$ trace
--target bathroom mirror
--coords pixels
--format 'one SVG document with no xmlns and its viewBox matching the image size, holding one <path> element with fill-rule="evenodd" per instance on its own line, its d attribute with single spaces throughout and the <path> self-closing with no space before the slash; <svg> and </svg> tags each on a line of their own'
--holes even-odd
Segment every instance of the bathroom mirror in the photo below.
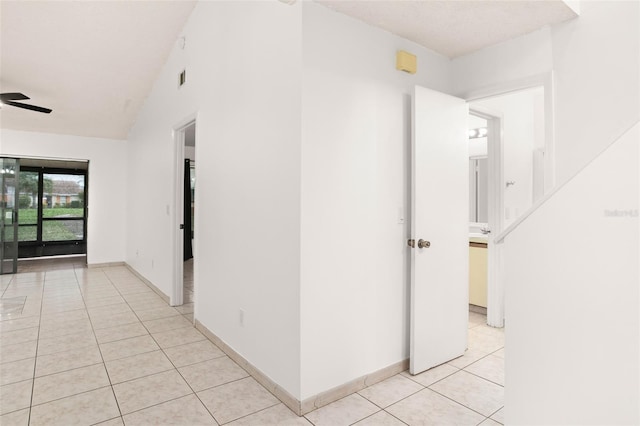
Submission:
<svg viewBox="0 0 640 426">
<path fill-rule="evenodd" d="M 469 161 L 469 192 L 470 196 L 469 203 L 469 221 L 472 223 L 488 223 L 488 161 L 487 157 L 472 157 Z"/>
</svg>

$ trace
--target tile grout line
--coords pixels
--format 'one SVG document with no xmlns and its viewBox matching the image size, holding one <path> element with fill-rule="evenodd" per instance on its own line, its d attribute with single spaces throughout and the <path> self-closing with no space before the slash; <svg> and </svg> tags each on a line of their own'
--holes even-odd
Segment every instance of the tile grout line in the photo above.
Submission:
<svg viewBox="0 0 640 426">
<path fill-rule="evenodd" d="M 29 403 L 29 411 L 27 425 L 30 425 L 32 412 L 34 394 L 35 388 L 36 372 L 37 366 L 38 350 L 42 320 L 43 301 L 44 291 L 46 284 L 46 271 L 42 283 L 42 289 L 40 307 L 40 313 L 38 323 L 38 333 L 34 357 L 34 363 L 32 383 L 31 395 Z"/>
<path fill-rule="evenodd" d="M 113 284 L 117 291 L 124 300 L 127 305 L 132 311 L 138 320 L 145 329 L 151 338 L 165 357 L 167 358 L 173 367 L 173 369 L 177 372 L 188 387 L 205 408 L 210 414 L 215 421 L 215 418 L 209 411 L 205 404 L 201 401 L 199 397 L 188 382 L 182 375 L 176 366 L 166 354 L 164 350 L 156 340 L 152 334 L 140 319 L 137 314 L 131 307 L 131 306 L 124 296 L 117 287 Z M 127 413 L 127 415 L 136 412 L 165 403 L 171 401 L 181 398 L 189 395 L 184 395 L 177 398 L 172 399 L 155 404 L 148 407 L 141 408 L 140 410 L 132 411 L 131 413 Z M 160 373 L 155 373 L 142 377 L 148 377 Z M 123 423 L 124 423 L 124 416 L 120 410 Z M 108 279 L 113 283 L 108 275 L 107 274 Z M 131 379 L 130 381 L 140 379 L 139 378 L 135 379 Z M 167 372 L 172 370 L 166 370 Z M 115 391 L 114 393 L 114 399 L 115 397 Z M 124 338 L 120 340 L 125 340 Z M 143 284 L 145 283 L 141 281 Z M 117 397 L 116 400 L 117 403 Z"/>
<path fill-rule="evenodd" d="M 74 267 L 74 274 L 76 278 L 86 312 L 91 326 L 91 330 L 97 346 L 105 373 L 106 373 L 110 388 L 119 413 L 122 420 L 122 411 L 114 390 L 110 375 L 105 362 L 100 345 L 97 340 L 93 323 L 86 304 L 85 296 L 82 291 L 79 281 L 77 277 L 77 273 Z M 108 281 L 113 285 L 113 284 L 105 272 L 100 269 L 106 276 Z"/>
<path fill-rule="evenodd" d="M 478 414 L 484 417 L 485 417 L 485 421 L 488 417 L 487 416 L 470 407 L 469 407 L 462 403 L 453 399 L 450 397 L 441 393 L 434 389 L 428 388 L 428 389 L 449 400 Z"/>
</svg>

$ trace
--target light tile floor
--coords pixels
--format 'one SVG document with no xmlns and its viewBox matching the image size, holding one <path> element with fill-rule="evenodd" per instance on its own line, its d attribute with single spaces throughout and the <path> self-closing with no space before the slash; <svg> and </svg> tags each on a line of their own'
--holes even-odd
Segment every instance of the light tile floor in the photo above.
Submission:
<svg viewBox="0 0 640 426">
<path fill-rule="evenodd" d="M 0 276 L 0 425 L 71 425 L 75 424 L 128 425 L 311 425 L 495 425 L 503 422 L 502 412 L 504 393 L 504 331 L 486 326 L 484 316 L 470 312 L 469 329 L 469 349 L 464 356 L 416 376 L 403 372 L 299 418 L 192 326 L 192 303 L 173 309 L 125 267 L 87 269 L 79 262 L 52 261 L 22 265 L 18 274 Z"/>
</svg>

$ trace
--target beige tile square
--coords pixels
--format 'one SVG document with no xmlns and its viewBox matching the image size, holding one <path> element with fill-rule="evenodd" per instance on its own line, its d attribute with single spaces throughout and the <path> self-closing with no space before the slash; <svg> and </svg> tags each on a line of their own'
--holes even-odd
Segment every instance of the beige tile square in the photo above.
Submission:
<svg viewBox="0 0 640 426">
<path fill-rule="evenodd" d="M 152 290 L 144 284 L 139 281 L 131 283 L 114 283 L 119 292 L 124 296 L 132 294 L 143 293 L 150 294 L 154 294 Z"/>
<path fill-rule="evenodd" d="M 298 416 L 283 404 L 281 403 L 229 423 L 229 426 L 265 426 L 269 425 L 288 426 L 310 426 L 312 425 L 306 418 Z"/>
<path fill-rule="evenodd" d="M 158 350 L 159 348 L 155 341 L 148 335 L 141 336 L 100 344 L 100 349 L 105 362 L 117 359 L 131 356 L 147 352 Z"/>
<path fill-rule="evenodd" d="M 88 332 L 92 331 L 92 326 L 90 321 L 87 317 L 86 319 L 64 321 L 62 324 L 57 324 L 49 323 L 43 319 L 40 332 L 40 338 L 52 338 L 83 332 Z"/>
<path fill-rule="evenodd" d="M 30 407 L 33 381 L 31 380 L 24 381 L 0 386 L 0 414 L 4 414 L 26 408 Z"/>
<path fill-rule="evenodd" d="M 490 418 L 487 418 L 486 420 L 479 424 L 481 425 L 478 426 L 501 426 L 501 423 L 495 421 Z"/>
<path fill-rule="evenodd" d="M 4 385 L 31 379 L 34 377 L 35 358 L 28 358 L 23 360 L 8 362 L 0 364 L 0 385 Z"/>
<path fill-rule="evenodd" d="M 504 408 L 502 408 L 496 412 L 492 415 L 491 414 L 491 419 L 492 419 L 501 424 L 505 424 L 504 415 Z"/>
<path fill-rule="evenodd" d="M 153 337 L 162 348 L 167 348 L 203 340 L 206 340 L 205 336 L 192 326 L 188 328 L 183 328 L 170 330 L 156 333 L 151 333 Z"/>
<path fill-rule="evenodd" d="M 500 385 L 504 387 L 504 359 L 493 355 L 489 355 L 466 367 L 464 370 L 473 374 Z"/>
<path fill-rule="evenodd" d="M 32 342 L 21 343 L 12 345 L 0 344 L 0 362 L 2 363 L 11 362 L 24 359 L 36 357 L 36 353 L 37 341 L 30 341 Z"/>
<path fill-rule="evenodd" d="M 188 383 L 196 392 L 233 381 L 248 377 L 248 373 L 240 367 L 233 361 L 229 357 L 224 357 L 218 358 L 184 367 L 178 369 Z"/>
<path fill-rule="evenodd" d="M 486 315 L 481 314 L 474 312 L 469 312 L 469 328 L 471 328 L 480 325 L 486 324 L 487 320 L 487 319 Z"/>
<path fill-rule="evenodd" d="M 385 411 L 380 411 L 354 424 L 360 426 L 404 426 L 406 424 L 401 421 Z"/>
<path fill-rule="evenodd" d="M 380 407 L 384 408 L 425 388 L 423 386 L 400 374 L 398 374 L 378 383 L 364 389 L 358 392 L 359 394 Z"/>
<path fill-rule="evenodd" d="M 196 342 L 172 347 L 163 350 L 176 367 L 181 367 L 225 356 L 224 352 L 208 340 L 204 340 Z"/>
<path fill-rule="evenodd" d="M 447 363 L 449 365 L 457 368 L 462 369 L 471 364 L 488 355 L 488 353 L 486 352 L 473 349 L 467 349 L 465 353 L 460 357 L 456 358 L 452 360 Z"/>
<path fill-rule="evenodd" d="M 91 301 L 95 300 L 113 298 L 117 298 L 121 297 L 119 293 L 115 288 L 111 289 L 106 288 L 102 288 L 96 289 L 88 288 L 83 290 L 83 296 L 86 302 L 91 300 Z M 97 306 L 96 304 L 92 306 Z"/>
<path fill-rule="evenodd" d="M 141 321 L 148 321 L 156 319 L 169 317 L 172 316 L 181 315 L 178 311 L 171 307 L 165 305 L 165 307 L 147 310 L 142 310 L 136 312 Z"/>
<path fill-rule="evenodd" d="M 105 290 L 105 297 L 87 297 L 87 293 L 84 294 L 86 307 L 89 309 L 107 306 L 119 304 L 126 304 L 125 300 L 114 290 Z"/>
<path fill-rule="evenodd" d="M 32 405 L 37 405 L 58 399 L 93 390 L 110 385 L 108 377 L 105 370 L 104 364 L 100 363 L 91 366 L 79 368 L 46 376 L 36 378 L 34 382 L 33 399 Z"/>
<path fill-rule="evenodd" d="M 194 394 L 186 396 L 154 406 L 123 416 L 127 426 L 168 425 L 184 426 L 209 425 L 217 425 L 215 420 Z"/>
<path fill-rule="evenodd" d="M 147 329 L 150 333 L 155 333 L 177 329 L 187 327 L 193 328 L 193 324 L 191 323 L 181 316 L 173 316 L 165 318 L 142 322 Z"/>
<path fill-rule="evenodd" d="M 33 328 L 28 328 L 10 331 L 4 331 L 0 334 L 0 338 L 3 345 L 10 345 L 32 341 L 37 340 L 38 336 L 39 328 L 37 327 L 31 327 Z"/>
<path fill-rule="evenodd" d="M 102 358 L 97 347 L 85 347 L 78 349 L 74 349 L 49 355 L 38 356 L 36 362 L 36 377 L 52 374 L 91 365 L 102 363 Z"/>
<path fill-rule="evenodd" d="M 124 314 L 133 312 L 129 306 L 124 302 L 119 303 L 102 306 L 87 308 L 92 321 L 105 322 L 108 318 L 117 314 Z"/>
<path fill-rule="evenodd" d="M 76 310 L 84 308 L 84 303 L 80 300 L 81 301 L 53 304 L 43 303 L 42 310 L 42 314 L 57 312 L 63 313 L 64 312 Z"/>
<path fill-rule="evenodd" d="M 98 330 L 103 328 L 107 328 L 128 324 L 139 322 L 138 317 L 132 312 L 120 312 L 120 313 L 105 315 L 104 316 L 92 317 L 92 321 L 94 330 Z"/>
<path fill-rule="evenodd" d="M 126 414 L 193 393 L 190 388 L 177 371 L 171 370 L 169 371 L 114 385 L 113 389 L 120 407 L 122 414 Z"/>
<path fill-rule="evenodd" d="M 278 404 L 279 400 L 275 397 L 250 376 L 246 378 L 203 391 L 198 393 L 198 396 L 210 412 L 211 412 L 218 423 L 223 424 Z"/>
<path fill-rule="evenodd" d="M 500 328 L 494 327 L 484 324 L 478 326 L 473 328 L 473 331 L 479 333 L 484 334 L 488 336 L 496 337 L 504 339 L 505 328 Z"/>
<path fill-rule="evenodd" d="M 80 332 L 52 338 L 40 338 L 38 344 L 38 355 L 44 355 L 53 354 L 70 350 L 93 346 L 97 347 L 97 343 L 94 334 L 91 330 L 86 330 Z"/>
<path fill-rule="evenodd" d="M 449 398 L 486 416 L 490 416 L 504 405 L 504 388 L 501 386 L 478 377 L 464 371 L 458 372 L 429 387 L 433 390 Z"/>
<path fill-rule="evenodd" d="M 96 330 L 95 331 L 96 340 L 101 344 L 140 336 L 148 335 L 148 332 L 144 326 L 139 322 L 128 324 Z"/>
<path fill-rule="evenodd" d="M 173 365 L 161 350 L 144 353 L 128 357 L 106 362 L 106 367 L 112 384 L 118 383 L 150 375 L 169 370 L 174 369 Z"/>
<path fill-rule="evenodd" d="M 124 426 L 124 422 L 122 418 L 118 417 L 104 422 L 98 423 L 97 422 L 96 426 Z"/>
<path fill-rule="evenodd" d="M 426 387 L 427 387 L 434 383 L 459 371 L 459 369 L 447 364 L 443 364 L 416 375 L 412 375 L 407 371 L 403 372 L 402 375 Z"/>
<path fill-rule="evenodd" d="M 118 417 L 119 415 L 118 407 L 110 386 L 98 389 L 32 407 L 30 426 L 46 425 L 48 426 L 57 425 L 64 426 L 80 424 L 93 424 Z"/>
<path fill-rule="evenodd" d="M 492 353 L 492 355 L 497 356 L 504 359 L 505 357 L 505 349 L 503 348 L 499 350 Z"/>
<path fill-rule="evenodd" d="M 372 415 L 381 409 L 357 394 L 353 394 L 309 413 L 305 417 L 316 426 L 333 426 L 350 425 Z"/>
<path fill-rule="evenodd" d="M 386 411 L 407 424 L 412 425 L 445 425 L 474 426 L 483 421 L 485 417 L 429 389 L 425 389 L 387 408 Z"/>
<path fill-rule="evenodd" d="M 491 353 L 504 347 L 504 333 L 491 335 L 486 332 L 486 330 L 480 331 L 477 330 L 480 326 L 468 330 L 468 348 L 487 353 Z"/>
<path fill-rule="evenodd" d="M 0 416 L 0 425 L 13 426 L 28 426 L 29 420 L 29 408 L 16 411 Z"/>
<path fill-rule="evenodd" d="M 157 295 L 151 290 L 147 288 L 147 291 L 143 292 L 124 294 L 123 296 L 127 303 L 138 302 L 153 302 L 159 299 Z"/>
<path fill-rule="evenodd" d="M 22 318 L 10 320 L 0 321 L 0 333 L 8 331 L 12 331 L 29 328 L 38 327 L 41 319 L 37 316 L 33 316 L 31 317 Z"/>
<path fill-rule="evenodd" d="M 163 300 L 157 297 L 155 299 L 149 300 L 136 300 L 128 302 L 129 306 L 136 312 L 155 309 L 159 309 L 167 307 L 167 303 Z"/>
<path fill-rule="evenodd" d="M 43 327 L 48 324 L 53 324 L 58 327 L 61 324 L 58 322 L 70 322 L 76 320 L 88 319 L 88 314 L 85 308 L 67 312 L 58 313 L 42 314 L 42 325 Z"/>
</svg>

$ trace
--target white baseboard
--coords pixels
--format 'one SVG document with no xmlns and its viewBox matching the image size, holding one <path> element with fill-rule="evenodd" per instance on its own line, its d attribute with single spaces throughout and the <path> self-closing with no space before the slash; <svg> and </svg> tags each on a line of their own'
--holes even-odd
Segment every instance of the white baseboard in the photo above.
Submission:
<svg viewBox="0 0 640 426">
<path fill-rule="evenodd" d="M 125 266 L 125 262 L 121 261 L 119 262 L 115 262 L 97 263 L 87 264 L 87 268 L 89 269 L 98 268 L 102 268 L 118 266 Z"/>
<path fill-rule="evenodd" d="M 409 363 L 408 359 L 399 362 L 326 391 L 301 401 L 290 394 L 249 362 L 203 325 L 196 318 L 195 327 L 254 378 L 295 413 L 300 416 L 304 415 L 312 411 L 388 378 L 408 369 Z"/>
<path fill-rule="evenodd" d="M 143 276 L 127 263 L 123 264 L 137 277 L 141 280 L 149 287 L 160 297 L 167 303 L 169 304 L 170 302 L 170 297 L 165 294 L 157 287 Z"/>
</svg>

